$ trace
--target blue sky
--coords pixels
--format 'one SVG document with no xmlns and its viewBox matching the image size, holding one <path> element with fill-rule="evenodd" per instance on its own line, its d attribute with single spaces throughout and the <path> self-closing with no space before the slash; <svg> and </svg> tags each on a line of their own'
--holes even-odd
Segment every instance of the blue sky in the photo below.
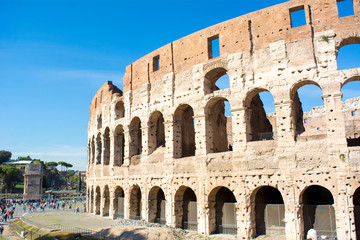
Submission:
<svg viewBox="0 0 360 240">
<path fill-rule="evenodd" d="M 221 1 L 209 0 L 155 1 L 65 0 L 0 0 L 0 134 L 0 150 L 10 150 L 13 154 L 13 158 L 29 155 L 34 158 L 39 158 L 44 161 L 65 161 L 73 164 L 75 169 L 86 170 L 87 125 L 89 114 L 89 105 L 95 93 L 106 81 L 111 81 L 122 89 L 122 79 L 126 66 L 152 51 L 164 45 L 194 32 L 215 24 L 265 7 L 284 2 L 283 0 L 232 1 L 226 0 Z"/>
</svg>

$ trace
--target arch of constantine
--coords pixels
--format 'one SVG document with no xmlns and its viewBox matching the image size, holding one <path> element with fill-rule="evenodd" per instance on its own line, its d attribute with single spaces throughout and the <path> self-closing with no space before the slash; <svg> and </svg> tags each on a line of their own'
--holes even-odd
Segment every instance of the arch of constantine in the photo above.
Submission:
<svg viewBox="0 0 360 240">
<path fill-rule="evenodd" d="M 123 81 L 123 92 L 109 81 L 99 89 L 90 105 L 90 118 L 88 128 L 87 212 L 112 218 L 138 219 L 196 231 L 205 234 L 221 233 L 237 235 L 241 239 L 248 239 L 263 235 L 285 235 L 287 239 L 304 239 L 309 229 L 315 229 L 319 235 L 340 239 L 360 239 L 360 145 L 358 141 L 360 130 L 349 127 L 348 121 L 355 121 L 360 113 L 355 106 L 350 111 L 342 100 L 342 87 L 349 82 L 360 80 L 360 68 L 337 70 L 337 54 L 344 45 L 360 43 L 360 0 L 353 1 L 354 15 L 339 17 L 339 0 L 292 0 L 287 2 L 220 23 L 170 43 L 152 52 L 128 66 Z M 319 111 L 311 114 L 303 111 L 297 89 L 310 84 L 321 88 L 324 105 Z M 270 92 L 274 100 L 275 113 L 267 114 L 260 96 L 261 92 Z M 296 26 L 292 13 L 304 13 L 304 25 Z M 227 74 L 228 86 L 223 88 L 216 82 Z"/>
</svg>

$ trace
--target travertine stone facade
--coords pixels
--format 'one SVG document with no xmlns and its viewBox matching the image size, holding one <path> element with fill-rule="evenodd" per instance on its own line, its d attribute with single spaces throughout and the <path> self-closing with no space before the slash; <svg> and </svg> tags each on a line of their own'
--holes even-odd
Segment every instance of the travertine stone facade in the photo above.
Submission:
<svg viewBox="0 0 360 240">
<path fill-rule="evenodd" d="M 151 222 L 162 222 L 170 226 L 192 229 L 204 234 L 221 233 L 236 234 L 239 239 L 249 239 L 263 234 L 285 235 L 287 239 L 303 239 L 310 228 L 316 229 L 319 235 L 332 236 L 336 235 L 338 239 L 356 239 L 356 232 L 360 233 L 360 148 L 356 146 L 349 147 L 346 138 L 346 119 L 344 115 L 341 88 L 350 81 L 360 80 L 360 68 L 337 71 L 337 55 L 342 46 L 360 42 L 360 0 L 353 1 L 355 15 L 339 18 L 336 0 L 294 0 L 245 15 L 210 27 L 175 41 L 145 56 L 127 67 L 122 92 L 109 81 L 101 87 L 91 103 L 88 133 L 87 208 L 89 212 L 103 216 L 141 219 Z M 307 84 L 317 85 L 322 91 L 324 103 L 321 131 L 308 132 L 297 90 Z M 270 92 L 274 99 L 275 119 L 268 119 L 258 94 L 264 91 Z M 291 11 L 304 11 L 306 24 L 292 28 Z M 215 82 L 226 73 L 229 78 L 229 88 L 218 89 Z M 231 104 L 231 122 L 224 115 L 224 100 Z M 231 123 L 232 142 L 228 143 L 226 121 Z M 219 47 L 220 56 L 215 56 L 214 47 Z M 219 46 L 214 46 L 214 39 L 219 39 Z"/>
</svg>

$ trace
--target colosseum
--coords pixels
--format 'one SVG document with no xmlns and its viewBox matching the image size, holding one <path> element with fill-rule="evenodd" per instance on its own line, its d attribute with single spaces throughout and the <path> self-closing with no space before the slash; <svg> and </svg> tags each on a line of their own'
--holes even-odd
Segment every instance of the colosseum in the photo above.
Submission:
<svg viewBox="0 0 360 240">
<path fill-rule="evenodd" d="M 310 229 L 316 230 L 318 236 L 330 239 L 360 239 L 360 130 L 355 125 L 360 119 L 360 98 L 342 101 L 344 85 L 360 79 L 360 68 L 338 70 L 337 59 L 339 50 L 346 45 L 360 43 L 360 0 L 352 0 L 354 14 L 347 16 L 339 15 L 342 0 L 293 0 L 238 17 L 207 28 L 165 45 L 127 66 L 123 81 L 123 91 L 108 81 L 98 91 L 91 102 L 88 129 L 87 212 L 111 218 L 137 219 L 195 231 L 208 235 L 218 233 L 235 235 L 240 239 L 251 239 L 263 235 L 281 235 L 288 239 L 305 239 Z M 308 84 L 317 86 L 322 92 L 323 106 L 310 112 L 304 111 L 297 90 Z M 267 115 L 260 96 L 264 91 L 272 94 L 275 112 Z M 293 17 L 295 13 L 303 14 L 303 24 L 295 25 Z M 222 87 L 216 82 L 228 75 L 228 87 Z"/>
</svg>

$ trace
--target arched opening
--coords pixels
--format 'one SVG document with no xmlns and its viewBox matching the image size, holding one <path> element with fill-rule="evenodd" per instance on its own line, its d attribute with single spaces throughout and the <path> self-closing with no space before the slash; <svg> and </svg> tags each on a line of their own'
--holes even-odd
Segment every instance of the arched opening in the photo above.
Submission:
<svg viewBox="0 0 360 240">
<path fill-rule="evenodd" d="M 98 133 L 96 140 L 96 164 L 101 164 L 102 147 L 102 140 L 101 133 Z"/>
<path fill-rule="evenodd" d="M 324 103 L 322 99 L 322 91 L 319 85 L 312 81 L 302 81 L 293 88 L 291 93 L 292 107 L 293 125 L 295 140 L 299 137 L 303 137 L 308 138 L 312 136 L 324 135 L 325 137 L 327 130 L 326 121 L 324 121 L 325 114 L 325 110 Z"/>
<path fill-rule="evenodd" d="M 344 114 L 345 122 L 345 133 L 347 141 L 347 145 L 350 147 L 356 146 L 360 146 L 360 75 L 347 80 L 342 87 L 343 99 L 342 109 Z"/>
<path fill-rule="evenodd" d="M 149 211 L 148 210 L 149 218 L 149 222 L 154 222 L 162 224 L 166 224 L 166 213 L 165 215 L 166 201 L 165 196 L 163 190 L 159 187 L 154 187 L 150 190 L 149 195 L 149 207 L 148 205 Z"/>
<path fill-rule="evenodd" d="M 100 215 L 100 210 L 101 200 L 101 196 L 100 187 L 98 187 L 100 186 L 96 187 L 95 198 L 95 213 L 96 215 Z"/>
<path fill-rule="evenodd" d="M 139 220 L 141 219 L 141 210 L 142 206 L 141 201 L 141 191 L 139 186 L 138 185 L 134 185 L 132 189 L 130 195 L 130 219 L 134 219 Z"/>
<path fill-rule="evenodd" d="M 227 74 L 227 70 L 223 68 L 219 67 L 221 68 L 216 68 L 210 71 L 205 75 L 205 79 L 204 86 L 205 95 L 208 94 L 212 93 L 215 91 L 230 88 L 229 77 Z"/>
<path fill-rule="evenodd" d="M 142 140 L 141 123 L 140 119 L 137 117 L 136 117 L 131 121 L 130 128 L 130 135 L 129 152 L 129 156 L 130 158 L 136 155 L 140 155 L 142 151 Z"/>
<path fill-rule="evenodd" d="M 275 188 L 269 186 L 265 186 L 260 188 L 255 192 L 255 205 L 253 211 L 255 220 L 256 232 L 256 236 L 265 235 L 278 235 L 285 236 L 285 213 L 284 202 L 280 192 Z"/>
<path fill-rule="evenodd" d="M 232 140 L 231 142 L 232 136 L 232 116 L 230 112 L 231 107 L 227 99 L 223 98 L 215 98 L 210 100 L 206 108 L 206 124 L 207 144 L 209 144 L 209 153 L 216 153 L 221 152 L 232 151 Z"/>
<path fill-rule="evenodd" d="M 114 166 L 120 166 L 123 164 L 124 160 L 124 155 L 125 143 L 123 126 L 122 125 L 118 125 L 115 130 L 114 143 Z"/>
<path fill-rule="evenodd" d="M 194 191 L 190 188 L 185 186 L 181 186 L 178 190 L 175 195 L 175 225 L 178 229 L 179 228 L 197 231 L 198 224 L 197 223 L 197 199 Z"/>
<path fill-rule="evenodd" d="M 95 138 L 94 135 L 91 141 L 91 163 L 94 164 L 95 162 Z"/>
<path fill-rule="evenodd" d="M 103 196 L 104 205 L 103 212 L 103 216 L 109 216 L 110 200 L 110 193 L 108 185 L 106 185 L 104 189 Z"/>
<path fill-rule="evenodd" d="M 304 236 L 306 236 L 308 231 L 313 228 L 317 232 L 317 236 L 330 238 L 331 239 L 336 239 L 336 224 L 335 211 L 333 206 L 334 202 L 333 196 L 329 190 L 321 186 L 317 185 L 314 185 L 309 187 L 305 190 L 301 196 L 300 203 L 304 204 L 303 205 L 302 212 Z"/>
<path fill-rule="evenodd" d="M 114 206 L 115 218 L 124 218 L 124 192 L 122 188 L 121 187 L 117 187 L 115 190 L 113 206 Z"/>
<path fill-rule="evenodd" d="M 358 37 L 350 37 L 348 38 L 343 40 L 340 44 L 339 49 L 337 53 L 337 66 L 338 70 L 342 70 L 355 68 L 359 68 L 360 66 L 360 38 Z"/>
<path fill-rule="evenodd" d="M 110 130 L 108 127 L 105 129 L 104 138 L 104 165 L 109 165 L 110 161 Z"/>
<path fill-rule="evenodd" d="M 256 89 L 249 93 L 245 100 L 244 106 L 247 107 L 246 113 L 247 117 L 247 142 L 253 141 L 274 140 L 274 134 L 273 123 L 275 127 L 277 125 L 275 124 L 276 116 L 273 104 L 274 100 L 271 93 L 264 89 Z"/>
<path fill-rule="evenodd" d="M 162 113 L 158 111 L 155 111 L 155 112 L 151 114 L 148 125 L 149 127 L 149 136 L 148 143 L 149 154 L 150 154 L 155 151 L 158 147 L 164 147 L 165 145 L 165 136 L 164 119 Z"/>
<path fill-rule="evenodd" d="M 232 191 L 225 187 L 218 187 L 213 189 L 209 195 L 209 209 L 210 207 L 209 216 L 209 228 L 211 234 L 214 233 L 232 234 L 237 235 L 236 209 L 236 205 L 235 207 L 236 200 L 234 195 Z"/>
<path fill-rule="evenodd" d="M 174 157 L 177 158 L 187 157 L 191 156 L 195 156 L 195 149 L 196 151 L 195 142 L 194 113 L 192 107 L 188 105 L 182 105 L 177 108 L 174 114 Z"/>
<path fill-rule="evenodd" d="M 124 118 L 125 116 L 125 112 L 124 103 L 121 101 L 120 101 L 116 103 L 115 108 L 115 119 L 117 119 Z"/>
<path fill-rule="evenodd" d="M 360 188 L 358 188 L 355 192 L 353 196 L 354 213 L 354 217 L 356 233 L 356 239 L 359 240 L 360 240 Z"/>
<path fill-rule="evenodd" d="M 102 128 L 102 115 L 100 114 L 97 119 L 97 128 L 100 129 Z"/>
<path fill-rule="evenodd" d="M 90 198 L 90 210 L 89 208 L 90 212 L 90 213 L 94 213 L 94 187 L 91 187 Z"/>
</svg>

